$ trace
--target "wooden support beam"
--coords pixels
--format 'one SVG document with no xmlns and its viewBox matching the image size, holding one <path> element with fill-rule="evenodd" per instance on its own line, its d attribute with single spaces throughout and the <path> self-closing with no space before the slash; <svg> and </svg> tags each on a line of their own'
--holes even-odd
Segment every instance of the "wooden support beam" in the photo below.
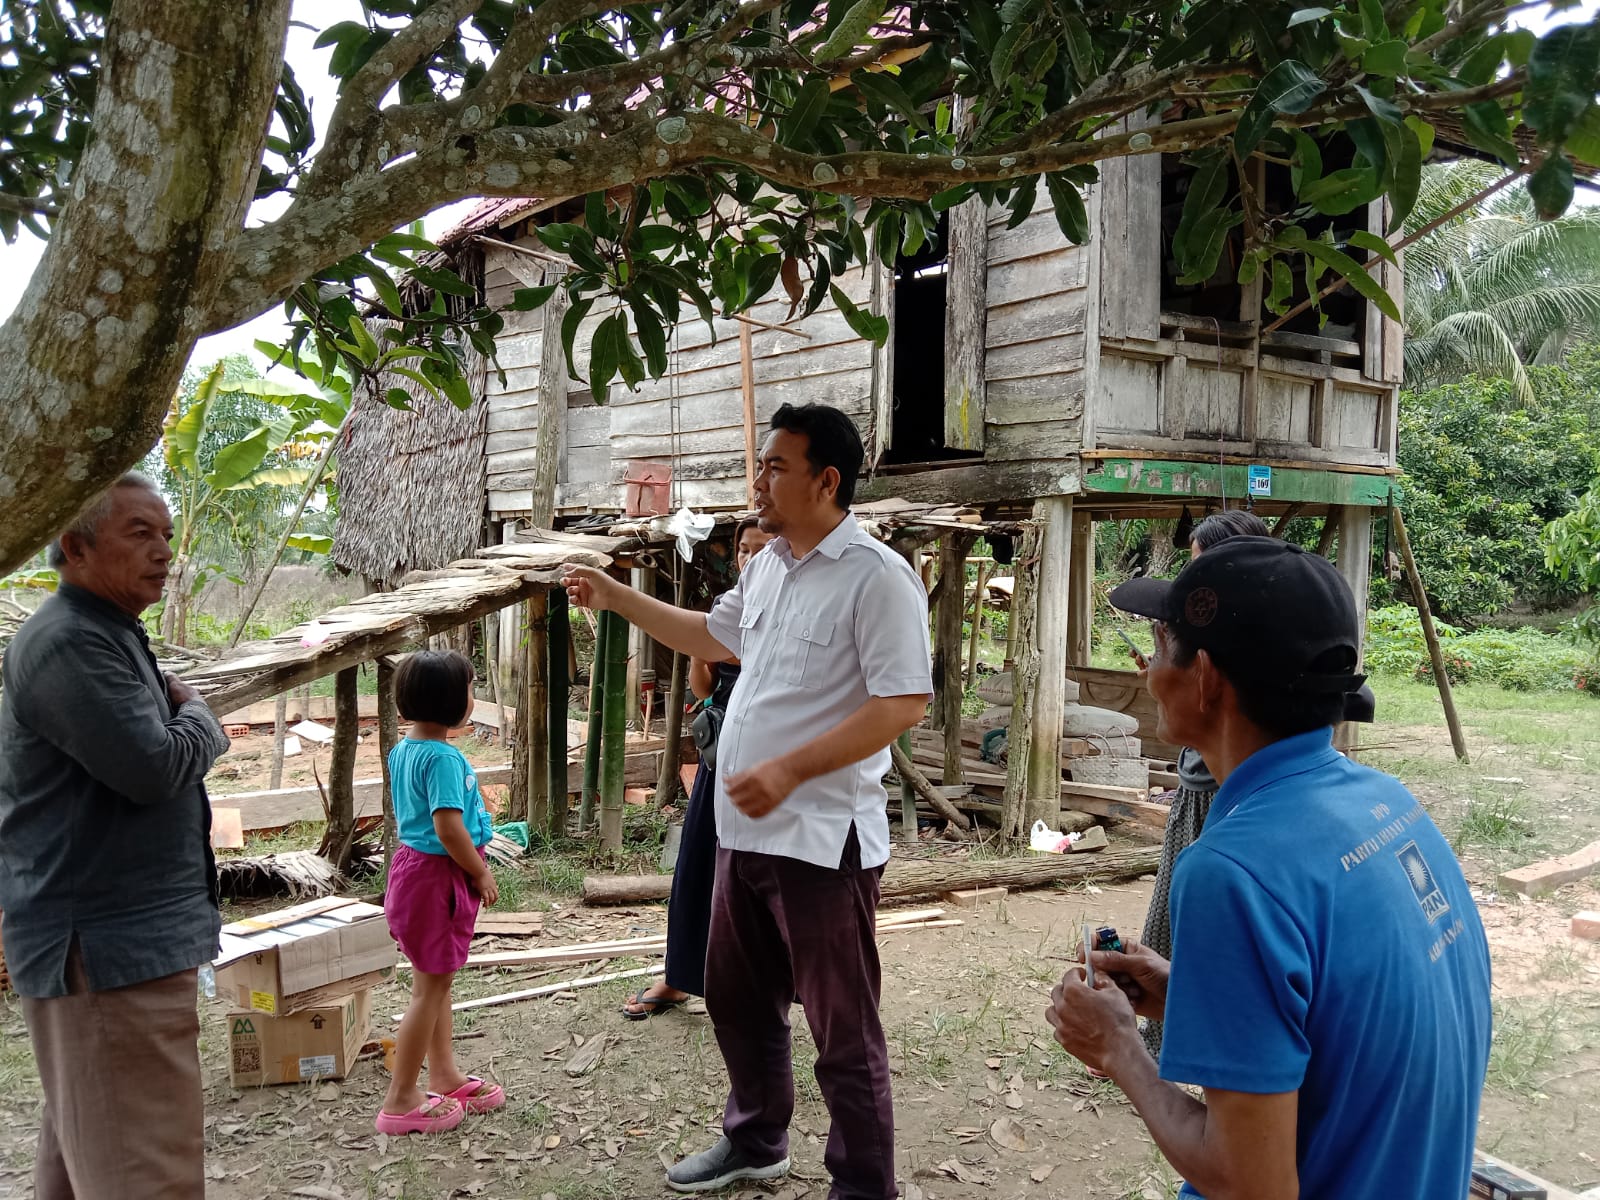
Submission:
<svg viewBox="0 0 1600 1200">
<path fill-rule="evenodd" d="M 1338 551 L 1336 566 L 1350 587 L 1356 603 L 1359 634 L 1364 652 L 1364 644 L 1370 586 L 1373 508 L 1345 504 L 1338 510 Z M 1359 726 L 1352 722 L 1343 722 L 1336 730 L 1336 745 L 1347 753 L 1357 748 Z"/>
<path fill-rule="evenodd" d="M 753 508 L 755 500 L 754 483 L 756 472 L 756 436 L 753 349 L 753 337 L 750 322 L 740 322 L 738 328 L 741 374 L 742 420 L 745 454 L 745 480 L 746 508 Z"/>
<path fill-rule="evenodd" d="M 535 525 L 547 526 L 552 523 L 560 463 L 566 449 L 568 374 L 561 329 L 570 300 L 566 287 L 558 286 L 543 308 L 544 326 L 541 340 L 535 454 L 531 484 L 530 514 Z M 545 279 L 560 279 L 555 272 L 547 270 Z"/>
<path fill-rule="evenodd" d="M 939 789 L 934 788 L 931 783 L 912 762 L 911 756 L 897 741 L 890 746 L 894 768 L 903 783 L 909 782 L 918 795 L 924 799 L 948 822 L 958 831 L 967 832 L 972 825 L 965 815 L 947 800 Z"/>
<path fill-rule="evenodd" d="M 976 683 L 979 646 L 981 637 L 986 587 L 992 560 L 985 559 L 978 562 L 978 572 L 973 593 L 972 614 L 967 662 L 966 679 L 969 686 Z"/>
<path fill-rule="evenodd" d="M 952 209 L 948 215 L 948 249 L 944 352 L 944 444 L 952 449 L 979 451 L 984 450 L 986 397 L 985 370 L 988 205 L 975 196 Z"/>
<path fill-rule="evenodd" d="M 935 692 L 930 724 L 945 731 L 945 763 L 943 781 L 948 787 L 961 784 L 961 752 L 960 733 L 963 696 L 962 661 L 964 645 L 962 626 L 966 597 L 965 558 L 973 539 L 972 535 L 952 531 L 945 534 L 940 543 L 940 577 L 936 610 L 932 668 Z"/>
<path fill-rule="evenodd" d="M 546 622 L 547 704 L 548 742 L 546 752 L 548 817 L 546 827 L 553 838 L 565 835 L 569 808 L 568 770 L 568 713 L 570 694 L 569 658 L 570 648 L 570 611 L 565 590 L 555 590 L 549 594 Z"/>
<path fill-rule="evenodd" d="M 624 804 L 624 768 L 627 704 L 626 689 L 629 622 L 612 611 L 604 627 L 604 650 L 606 665 L 601 746 L 600 815 L 600 850 L 616 856 L 621 853 Z"/>
<path fill-rule="evenodd" d="M 379 739 L 382 788 L 384 857 L 386 874 L 398 841 L 396 816 L 394 811 L 389 755 L 398 742 L 398 717 L 394 680 L 396 668 L 393 658 L 386 656 L 376 659 L 376 676 L 378 707 Z M 352 817 L 354 817 L 354 784 L 352 784 Z"/>
<path fill-rule="evenodd" d="M 1061 772 L 1059 745 L 1064 715 L 1072 536 L 1072 498 L 1056 495 L 1036 501 L 1035 513 L 1041 524 L 1034 637 L 1038 659 L 1038 671 L 1031 714 L 1032 727 L 1028 757 L 1027 807 L 1024 813 L 1024 828 L 1030 827 L 1035 819 L 1048 819 L 1057 811 Z"/>
<path fill-rule="evenodd" d="M 526 789 L 523 810 L 532 831 L 548 828 L 550 806 L 549 773 L 551 761 L 549 724 L 545 717 L 548 712 L 548 593 L 541 592 L 526 601 L 524 607 L 524 639 L 523 692 L 518 701 L 519 725 L 525 748 L 526 777 L 517 782 Z"/>
<path fill-rule="evenodd" d="M 350 848 L 354 834 L 354 772 L 359 731 L 358 681 L 360 668 L 352 666 L 338 672 L 335 682 L 336 713 L 334 738 L 332 743 L 328 788 L 329 813 L 324 838 L 324 854 L 342 874 L 348 866 Z"/>
<path fill-rule="evenodd" d="M 287 722 L 287 710 L 288 692 L 280 692 L 276 698 L 274 716 L 274 741 L 269 780 L 269 786 L 274 789 L 281 787 Z M 307 719 L 311 714 L 306 714 Z"/>
<path fill-rule="evenodd" d="M 1400 508 L 1397 504 L 1392 510 L 1394 529 L 1428 649 L 1431 663 L 1455 754 L 1463 764 L 1470 760 L 1456 707 L 1444 657 L 1423 582 L 1418 569 Z"/>
<path fill-rule="evenodd" d="M 688 657 L 676 650 L 673 655 L 671 677 L 666 699 L 664 730 L 666 745 L 656 789 L 656 803 L 658 807 L 675 801 L 682 790 L 679 768 L 681 763 L 680 753 L 686 692 Z M 679 576 L 676 582 L 674 600 L 678 609 L 686 608 L 688 604 L 690 575 L 689 564 L 677 564 Z"/>
<path fill-rule="evenodd" d="M 1095 548 L 1092 513 L 1080 508 L 1073 512 L 1068 614 L 1068 662 L 1077 665 L 1088 665 L 1092 659 L 1093 638 L 1095 560 Z"/>
<path fill-rule="evenodd" d="M 601 750 L 603 741 L 604 696 L 606 665 L 605 650 L 611 616 L 603 611 L 598 615 L 592 664 L 583 773 L 580 795 L 579 832 L 586 833 L 594 826 L 599 791 Z"/>
<path fill-rule="evenodd" d="M 1033 715 L 1041 664 L 1035 634 L 1036 625 L 1040 543 L 1042 532 L 1037 501 L 1034 520 L 1028 524 L 1016 552 L 1012 602 L 1008 613 L 1009 631 L 1007 662 L 1013 674 L 1013 705 L 1008 731 L 1008 761 L 1000 836 L 1019 840 L 1032 822 L 1023 820 L 1028 809 L 1029 777 L 1034 722 Z M 1059 744 L 1060 728 L 1059 723 L 1046 744 L 1055 747 Z"/>
</svg>

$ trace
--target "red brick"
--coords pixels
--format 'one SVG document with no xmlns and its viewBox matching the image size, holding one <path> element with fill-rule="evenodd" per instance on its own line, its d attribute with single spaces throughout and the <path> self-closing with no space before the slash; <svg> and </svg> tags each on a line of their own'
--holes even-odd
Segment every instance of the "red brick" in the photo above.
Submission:
<svg viewBox="0 0 1600 1200">
<path fill-rule="evenodd" d="M 1572 918 L 1571 927 L 1571 933 L 1574 937 L 1591 941 L 1600 941 L 1600 912 L 1588 911 L 1578 913 Z"/>
<path fill-rule="evenodd" d="M 1503 888 L 1532 896 L 1554 890 L 1566 884 L 1583 879 L 1600 868 L 1600 840 L 1571 854 L 1558 858 L 1544 861 L 1501 874 L 1498 880 Z"/>
</svg>

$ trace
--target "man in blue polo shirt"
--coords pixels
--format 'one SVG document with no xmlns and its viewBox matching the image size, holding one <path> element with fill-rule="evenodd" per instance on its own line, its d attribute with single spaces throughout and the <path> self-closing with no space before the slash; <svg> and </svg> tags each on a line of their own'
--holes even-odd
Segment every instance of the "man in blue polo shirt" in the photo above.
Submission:
<svg viewBox="0 0 1600 1200">
<path fill-rule="evenodd" d="M 1491 1029 L 1489 958 L 1481 922 L 1453 852 L 1422 808 L 1397 780 L 1346 759 L 1331 747 L 1332 727 L 1359 686 L 1359 621 L 1348 586 L 1326 560 L 1274 539 L 1241 537 L 1207 551 L 1170 582 L 1141 578 L 1112 591 L 1115 606 L 1155 620 L 1156 648 L 1148 678 L 1163 741 L 1195 747 L 1222 783 L 1198 841 L 1178 860 L 1172 890 L 1173 958 L 1170 964 L 1142 946 L 1091 954 L 1097 987 L 1074 971 L 1055 989 L 1047 1015 L 1065 1049 L 1115 1079 L 1135 1105 L 1163 1153 L 1187 1181 L 1183 1194 L 1222 1200 L 1245 1197 L 1327 1200 L 1387 1196 L 1449 1200 L 1466 1195 Z M 1159 1069 L 1135 1031 L 1134 1013 L 1166 1021 Z M 1203 1087 L 1203 1104 L 1176 1085 Z"/>
</svg>

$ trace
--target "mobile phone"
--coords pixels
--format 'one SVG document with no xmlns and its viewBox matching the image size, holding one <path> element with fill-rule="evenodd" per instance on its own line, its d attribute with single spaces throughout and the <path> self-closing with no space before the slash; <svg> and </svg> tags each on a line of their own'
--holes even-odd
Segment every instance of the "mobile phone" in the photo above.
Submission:
<svg viewBox="0 0 1600 1200">
<path fill-rule="evenodd" d="M 1148 661 L 1146 657 L 1123 628 L 1118 626 L 1115 631 L 1127 645 L 1135 661 L 1141 669 L 1148 669 Z"/>
<path fill-rule="evenodd" d="M 1084 955 L 1084 974 L 1086 983 L 1090 989 L 1096 988 L 1096 976 L 1091 957 L 1091 952 L 1097 949 L 1097 934 L 1094 924 L 1085 922 L 1082 927 Z"/>
</svg>

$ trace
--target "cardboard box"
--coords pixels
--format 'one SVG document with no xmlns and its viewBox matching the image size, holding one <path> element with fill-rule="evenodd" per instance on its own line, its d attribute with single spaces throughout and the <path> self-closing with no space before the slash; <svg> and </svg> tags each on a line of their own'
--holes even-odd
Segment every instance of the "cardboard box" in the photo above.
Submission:
<svg viewBox="0 0 1600 1200">
<path fill-rule="evenodd" d="M 232 1087 L 241 1088 L 343 1078 L 353 1067 L 370 1032 L 372 1009 L 371 993 L 365 989 L 332 1004 L 277 1017 L 249 1011 L 229 1013 L 229 1076 Z"/>
<path fill-rule="evenodd" d="M 221 953 L 214 963 L 219 991 L 240 1008 L 277 1016 L 320 1007 L 391 978 L 399 955 L 380 907 L 335 896 L 225 925 L 221 938 Z"/>
</svg>

